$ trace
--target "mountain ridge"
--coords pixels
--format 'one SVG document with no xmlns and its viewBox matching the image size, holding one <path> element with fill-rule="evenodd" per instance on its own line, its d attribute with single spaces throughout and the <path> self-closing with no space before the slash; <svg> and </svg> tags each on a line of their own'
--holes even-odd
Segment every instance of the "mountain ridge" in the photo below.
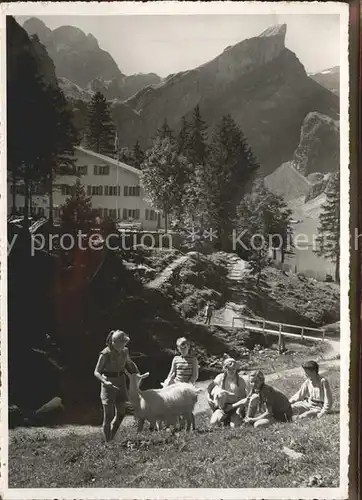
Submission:
<svg viewBox="0 0 362 500">
<path fill-rule="evenodd" d="M 33 17 L 24 22 L 23 27 L 29 35 L 36 34 L 47 50 L 54 63 L 57 77 L 65 79 L 70 82 L 68 86 L 62 86 L 66 94 L 69 87 L 75 85 L 81 89 L 80 96 L 83 91 L 92 93 L 99 90 L 109 99 L 117 98 L 123 100 L 129 98 L 144 86 L 160 82 L 161 78 L 154 73 L 148 74 L 125 75 L 119 68 L 112 56 L 106 51 L 100 48 L 98 41 L 92 34 L 86 34 L 79 28 L 72 26 L 61 26 L 51 31 L 42 20 Z M 73 98 L 74 88 L 67 97 Z"/>
</svg>

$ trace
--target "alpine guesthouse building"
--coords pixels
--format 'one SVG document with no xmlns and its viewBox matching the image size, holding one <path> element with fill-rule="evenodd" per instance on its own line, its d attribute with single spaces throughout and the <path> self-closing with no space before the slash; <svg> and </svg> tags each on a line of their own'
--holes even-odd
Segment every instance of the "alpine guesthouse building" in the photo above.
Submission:
<svg viewBox="0 0 362 500">
<path fill-rule="evenodd" d="M 76 169 L 86 193 L 91 198 L 92 208 L 97 216 L 103 219 L 107 217 L 125 224 L 129 224 L 135 226 L 141 230 L 146 230 L 150 231 L 164 228 L 164 217 L 145 200 L 145 194 L 140 184 L 140 170 L 114 159 L 77 146 L 75 151 Z M 58 176 L 54 184 L 53 197 L 53 215 L 55 222 L 60 216 L 60 208 L 70 196 L 77 177 L 76 175 Z M 32 193 L 31 213 L 37 216 L 49 217 L 49 196 L 42 194 Z M 24 188 L 19 183 L 16 187 L 16 196 L 15 201 L 17 214 L 24 213 Z M 11 213 L 13 201 L 11 179 L 8 179 L 8 213 Z"/>
</svg>

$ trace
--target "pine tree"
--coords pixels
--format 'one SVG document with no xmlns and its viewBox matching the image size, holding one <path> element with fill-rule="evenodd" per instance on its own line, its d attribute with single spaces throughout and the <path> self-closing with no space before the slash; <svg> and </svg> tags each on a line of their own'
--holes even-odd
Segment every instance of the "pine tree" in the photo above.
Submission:
<svg viewBox="0 0 362 500">
<path fill-rule="evenodd" d="M 62 231 L 73 235 L 80 231 L 88 234 L 95 221 L 95 217 L 92 210 L 91 197 L 87 196 L 83 186 L 80 181 L 80 179 L 77 179 L 75 184 L 73 187 L 71 196 L 67 198 L 64 204 L 61 208 L 61 227 Z"/>
<path fill-rule="evenodd" d="M 188 157 L 188 152 L 190 144 L 190 125 L 185 116 L 182 117 L 181 127 L 177 138 L 178 148 L 178 153 Z"/>
<path fill-rule="evenodd" d="M 158 137 L 155 140 L 151 149 L 146 152 L 145 160 L 142 165 L 142 184 L 150 202 L 153 207 L 164 212 L 165 216 L 165 226 L 166 233 L 168 228 L 168 216 L 174 214 L 178 215 L 182 209 L 182 203 L 187 177 L 189 170 L 189 165 L 186 158 L 177 154 L 177 146 L 175 142 L 168 137 L 162 139 Z"/>
<path fill-rule="evenodd" d="M 96 92 L 91 101 L 88 108 L 88 117 L 87 130 L 86 132 L 88 147 L 94 151 L 101 154 L 110 155 L 114 153 L 114 147 L 115 127 L 111 117 L 110 108 L 104 96 L 101 92 Z"/>
<path fill-rule="evenodd" d="M 322 207 L 322 211 L 319 218 L 318 236 L 317 239 L 318 248 L 316 252 L 318 256 L 322 256 L 332 261 L 336 265 L 335 274 L 335 279 L 338 284 L 340 280 L 340 224 L 340 173 L 338 172 L 332 176 L 326 191 L 326 200 Z"/>
<path fill-rule="evenodd" d="M 18 25 L 11 15 L 7 20 L 7 54 L 8 70 L 7 75 L 8 83 L 7 87 L 8 151 L 8 164 L 11 171 L 13 183 L 13 193 L 17 181 L 22 181 L 24 185 L 25 200 L 24 213 L 24 226 L 28 226 L 28 213 L 31 194 L 30 188 L 38 185 L 45 186 L 51 197 L 52 193 L 51 184 L 55 174 L 61 166 L 71 166 L 74 146 L 78 140 L 76 132 L 72 124 L 72 118 L 63 94 L 54 82 L 46 82 L 40 66 L 43 62 L 36 58 L 34 46 L 24 30 Z M 13 210 L 15 207 L 15 193 L 13 199 Z"/>
<path fill-rule="evenodd" d="M 232 222 L 235 218 L 237 205 L 245 192 L 249 188 L 259 166 L 241 131 L 229 114 L 223 117 L 214 132 L 208 157 L 207 168 L 204 175 L 203 192 L 207 202 L 210 218 L 213 222 L 213 228 L 219 232 L 221 247 L 225 250 L 229 249 L 232 230 Z"/>
<path fill-rule="evenodd" d="M 208 129 L 206 122 L 202 119 L 199 104 L 194 109 L 188 128 L 188 132 L 187 133 L 188 139 L 184 147 L 184 153 L 190 160 L 194 165 L 205 165 L 207 158 L 207 127 Z"/>
<path fill-rule="evenodd" d="M 132 153 L 132 157 L 133 161 L 132 165 L 135 167 L 140 169 L 143 162 L 145 158 L 145 154 L 141 148 L 139 141 L 137 140 L 133 148 Z"/>
<path fill-rule="evenodd" d="M 167 118 L 165 118 L 163 123 L 161 127 L 157 129 L 156 138 L 164 139 L 167 138 L 171 140 L 174 140 L 174 134 L 172 130 L 169 126 L 168 123 Z"/>
<path fill-rule="evenodd" d="M 73 123 L 71 111 L 62 91 L 57 87 L 48 86 L 45 90 L 45 94 L 47 106 L 42 109 L 44 113 L 41 117 L 39 110 L 38 119 L 42 119 L 47 125 L 46 130 L 44 130 L 43 139 L 45 143 L 43 151 L 38 160 L 44 176 L 42 181 L 49 196 L 49 221 L 51 226 L 53 223 L 53 193 L 54 181 L 58 175 L 75 174 L 75 164 L 74 147 L 79 141 L 79 135 Z"/>
</svg>

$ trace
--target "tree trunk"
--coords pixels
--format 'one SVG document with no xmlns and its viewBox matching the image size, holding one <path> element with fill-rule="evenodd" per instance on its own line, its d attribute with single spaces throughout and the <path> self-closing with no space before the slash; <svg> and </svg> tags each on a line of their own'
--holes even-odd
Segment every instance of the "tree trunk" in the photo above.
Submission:
<svg viewBox="0 0 362 500">
<path fill-rule="evenodd" d="M 29 189 L 28 166 L 25 166 L 24 177 L 24 216 L 23 227 L 25 228 L 29 228 Z"/>
<path fill-rule="evenodd" d="M 11 213 L 12 215 L 16 214 L 16 174 L 15 165 L 12 170 L 12 206 Z"/>
<path fill-rule="evenodd" d="M 340 257 L 338 253 L 336 261 L 335 278 L 336 283 L 340 283 L 340 261 L 339 263 Z"/>
<path fill-rule="evenodd" d="M 281 263 L 284 263 L 285 259 L 285 252 L 284 241 L 281 247 Z"/>
<path fill-rule="evenodd" d="M 30 217 L 34 216 L 33 215 L 33 208 L 32 191 L 32 186 L 30 183 L 29 188 L 29 209 Z"/>
<path fill-rule="evenodd" d="M 48 217 L 49 223 L 49 228 L 52 228 L 53 226 L 53 202 L 54 204 L 53 197 L 53 181 L 52 170 L 49 174 L 48 184 L 49 202 L 49 219 Z"/>
</svg>

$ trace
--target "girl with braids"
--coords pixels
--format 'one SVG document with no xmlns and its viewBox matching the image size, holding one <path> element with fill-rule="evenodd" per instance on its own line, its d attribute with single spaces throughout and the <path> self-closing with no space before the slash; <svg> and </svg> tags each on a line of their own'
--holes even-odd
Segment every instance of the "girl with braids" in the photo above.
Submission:
<svg viewBox="0 0 362 500">
<path fill-rule="evenodd" d="M 244 379 L 238 372 L 239 366 L 236 360 L 230 357 L 225 357 L 223 364 L 223 372 L 216 376 L 207 389 L 208 402 L 213 412 L 210 422 L 212 426 L 221 424 L 228 425 L 235 428 L 241 424 L 243 414 L 243 410 L 247 402 L 246 397 L 246 383 Z M 237 407 L 232 406 L 235 401 L 239 403 Z"/>
<path fill-rule="evenodd" d="M 252 424 L 256 428 L 265 427 L 276 421 L 281 422 L 288 422 L 292 421 L 292 409 L 287 397 L 281 392 L 266 384 L 264 374 L 260 371 L 255 371 L 250 373 L 249 378 L 251 389 L 248 397 L 249 401 L 244 422 Z M 265 408 L 264 412 L 255 417 L 259 407 L 259 409 Z M 240 401 L 233 405 L 235 408 L 244 402 Z"/>
<path fill-rule="evenodd" d="M 126 382 L 125 367 L 131 373 L 139 372 L 135 363 L 130 359 L 128 349 L 126 346 L 130 340 L 126 333 L 120 330 L 112 330 L 108 335 L 106 341 L 106 346 L 100 353 L 94 373 L 95 377 L 101 382 L 101 390 L 100 395 L 103 408 L 103 430 L 105 441 L 107 442 L 113 439 L 125 415 L 125 404 L 128 399 Z"/>
</svg>

